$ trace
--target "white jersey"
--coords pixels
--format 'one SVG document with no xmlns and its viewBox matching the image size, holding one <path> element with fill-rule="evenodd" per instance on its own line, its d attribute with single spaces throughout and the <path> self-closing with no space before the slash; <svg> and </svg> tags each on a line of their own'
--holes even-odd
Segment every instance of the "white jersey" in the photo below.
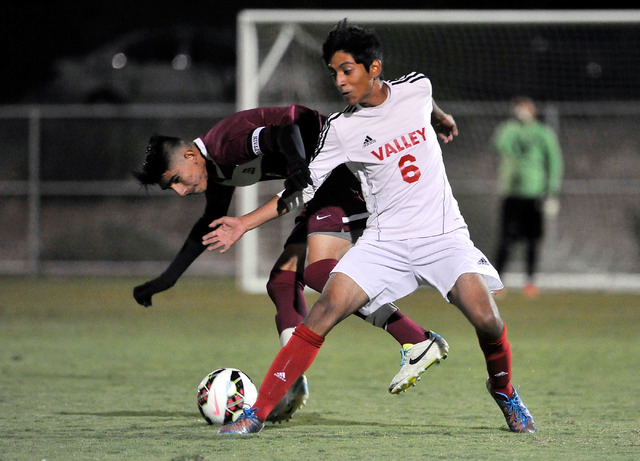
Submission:
<svg viewBox="0 0 640 461">
<path fill-rule="evenodd" d="M 303 191 L 303 200 L 307 202 L 334 168 L 343 163 L 359 178 L 369 213 L 366 230 L 362 238 L 378 240 L 397 240 L 441 235 L 466 226 L 448 181 L 437 136 L 431 124 L 432 100 L 432 88 L 429 79 L 419 73 L 412 73 L 396 80 L 383 82 L 389 89 L 388 98 L 381 105 L 373 107 L 350 106 L 342 112 L 330 115 L 320 136 L 315 156 L 309 166 L 313 183 Z"/>
</svg>

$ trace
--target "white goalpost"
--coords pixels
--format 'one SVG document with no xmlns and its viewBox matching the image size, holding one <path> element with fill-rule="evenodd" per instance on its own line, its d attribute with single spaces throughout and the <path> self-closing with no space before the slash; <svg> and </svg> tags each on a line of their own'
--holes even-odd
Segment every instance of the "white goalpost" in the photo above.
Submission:
<svg viewBox="0 0 640 461">
<path fill-rule="evenodd" d="M 456 116 L 461 133 L 458 139 L 444 150 L 450 178 L 476 245 L 491 257 L 497 234 L 496 156 L 490 142 L 492 131 L 507 114 L 508 100 L 517 94 L 527 94 L 539 102 L 544 119 L 558 131 L 566 159 L 566 173 L 562 191 L 560 216 L 548 223 L 542 254 L 539 285 L 552 289 L 640 290 L 640 160 L 636 157 L 640 147 L 637 131 L 640 121 L 640 89 L 637 84 L 640 58 L 634 51 L 640 44 L 640 10 L 447 10 L 243 10 L 237 18 L 238 58 L 237 110 L 261 106 L 303 104 L 328 114 L 345 106 L 334 89 L 320 58 L 322 44 L 330 28 L 342 19 L 372 28 L 380 35 L 384 49 L 385 78 L 396 78 L 413 69 L 424 73 L 434 82 L 434 95 L 440 106 Z M 242 290 L 263 294 L 269 273 L 293 224 L 294 212 L 245 235 L 239 243 L 237 274 Z M 244 214 L 260 206 L 283 186 L 278 180 L 238 189 L 237 214 Z M 522 268 L 516 254 L 505 277 L 506 286 L 523 284 Z"/>
</svg>

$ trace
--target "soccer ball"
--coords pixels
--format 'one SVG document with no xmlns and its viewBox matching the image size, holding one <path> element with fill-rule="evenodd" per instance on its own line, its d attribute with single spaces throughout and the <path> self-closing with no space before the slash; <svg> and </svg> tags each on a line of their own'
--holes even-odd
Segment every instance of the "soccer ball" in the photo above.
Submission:
<svg viewBox="0 0 640 461">
<path fill-rule="evenodd" d="M 241 413 L 245 405 L 252 406 L 256 401 L 258 392 L 250 377 L 236 368 L 219 368 L 208 374 L 199 384 L 197 394 L 197 402 L 200 413 L 208 424 L 224 424 L 234 421 Z"/>
</svg>

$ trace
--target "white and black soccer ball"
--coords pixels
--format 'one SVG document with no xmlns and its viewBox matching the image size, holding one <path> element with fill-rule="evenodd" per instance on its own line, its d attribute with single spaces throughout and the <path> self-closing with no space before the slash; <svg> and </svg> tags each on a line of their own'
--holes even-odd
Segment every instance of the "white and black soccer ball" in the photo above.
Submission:
<svg viewBox="0 0 640 461">
<path fill-rule="evenodd" d="M 224 424 L 234 421 L 241 413 L 244 406 L 253 406 L 257 398 L 258 391 L 250 377 L 238 369 L 234 368 L 219 368 L 208 374 L 199 384 L 197 394 L 197 402 L 200 413 L 208 424 Z"/>
</svg>

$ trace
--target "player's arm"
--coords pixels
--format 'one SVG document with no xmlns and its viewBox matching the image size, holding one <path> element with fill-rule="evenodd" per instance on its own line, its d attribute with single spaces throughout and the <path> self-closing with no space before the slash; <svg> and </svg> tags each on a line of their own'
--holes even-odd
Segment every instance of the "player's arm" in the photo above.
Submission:
<svg viewBox="0 0 640 461">
<path fill-rule="evenodd" d="M 431 115 L 431 122 L 438 136 L 443 142 L 447 143 L 453 140 L 454 137 L 458 135 L 458 130 L 457 125 L 454 119 L 450 114 L 446 113 L 436 104 L 435 100 L 432 99 L 432 103 L 433 109 Z"/>
<path fill-rule="evenodd" d="M 203 214 L 192 228 L 180 250 L 163 273 L 156 278 L 134 288 L 133 295 L 136 301 L 143 306 L 147 307 L 152 305 L 152 296 L 173 287 L 177 281 L 193 262 L 203 253 L 206 248 L 202 243 L 202 238 L 209 230 L 208 224 L 214 219 L 227 213 L 233 193 L 234 188 L 227 186 L 217 186 L 209 185 L 207 189 L 207 204 Z"/>
<path fill-rule="evenodd" d="M 208 246 L 208 251 L 219 250 L 220 253 L 224 253 L 248 231 L 256 228 L 271 220 L 281 216 L 309 201 L 334 168 L 344 162 L 344 157 L 340 155 L 334 139 L 324 142 L 324 149 L 315 156 L 309 166 L 313 184 L 307 186 L 301 191 L 293 189 L 287 189 L 280 195 L 274 197 L 268 202 L 254 211 L 239 217 L 223 217 L 212 222 L 210 226 L 215 229 L 203 237 L 203 244 Z"/>
<path fill-rule="evenodd" d="M 272 135 L 274 143 L 285 158 L 287 163 L 288 176 L 285 182 L 285 188 L 289 190 L 301 190 L 311 183 L 311 179 L 308 167 L 308 162 L 300 129 L 297 124 L 283 124 L 272 127 Z"/>
<path fill-rule="evenodd" d="M 260 207 L 251 212 L 239 217 L 234 217 L 224 216 L 211 222 L 210 227 L 215 229 L 203 237 L 202 244 L 206 246 L 209 251 L 219 250 L 220 253 L 224 253 L 234 244 L 247 232 L 260 226 L 287 213 L 297 206 L 292 206 L 291 201 L 279 195 L 277 195 Z M 302 202 L 300 192 L 294 192 L 290 194 L 296 197 L 295 201 L 296 205 Z M 283 194 L 289 195 L 290 191 L 284 191 Z"/>
</svg>

